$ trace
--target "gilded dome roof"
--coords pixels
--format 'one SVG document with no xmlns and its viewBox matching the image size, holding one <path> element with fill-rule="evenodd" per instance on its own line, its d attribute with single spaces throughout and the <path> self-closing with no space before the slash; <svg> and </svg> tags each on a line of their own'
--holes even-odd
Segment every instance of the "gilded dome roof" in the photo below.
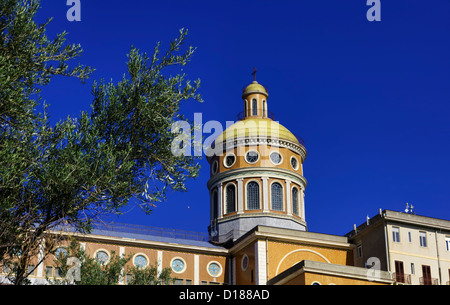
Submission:
<svg viewBox="0 0 450 305">
<path fill-rule="evenodd" d="M 299 145 L 303 145 L 289 130 L 280 124 L 270 119 L 266 118 L 247 118 L 247 119 L 239 121 L 229 127 L 220 135 L 216 138 L 215 143 L 219 143 L 238 138 L 247 137 L 253 137 L 260 136 L 275 139 L 273 138 L 287 140 Z"/>
<path fill-rule="evenodd" d="M 263 86 L 256 81 L 254 81 L 244 89 L 243 94 L 243 98 L 248 95 L 254 93 L 259 93 L 264 94 L 267 98 L 268 94 L 268 93 L 264 86 Z"/>
</svg>

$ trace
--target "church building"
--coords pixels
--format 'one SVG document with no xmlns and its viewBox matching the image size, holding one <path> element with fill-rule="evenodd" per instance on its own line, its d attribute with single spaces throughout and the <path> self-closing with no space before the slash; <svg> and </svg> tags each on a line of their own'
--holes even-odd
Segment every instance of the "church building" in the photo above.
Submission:
<svg viewBox="0 0 450 305">
<path fill-rule="evenodd" d="M 219 284 L 234 285 L 361 285 L 422 284 L 447 284 L 450 280 L 450 221 L 438 220 L 390 211 L 381 211 L 379 215 L 344 236 L 308 232 L 305 197 L 307 182 L 303 168 L 307 155 L 305 144 L 302 139 L 274 120 L 269 108 L 269 92 L 255 80 L 242 91 L 243 110 L 237 122 L 226 129 L 214 142 L 214 154 L 209 154 L 210 178 L 207 184 L 210 201 L 210 220 L 207 234 L 155 229 L 136 226 L 98 227 L 90 234 L 63 233 L 75 237 L 88 254 L 107 263 L 113 251 L 121 255 L 133 255 L 128 264 L 140 267 L 157 264 L 159 270 L 168 267 L 172 269 L 172 277 L 177 278 L 175 284 L 186 285 Z M 45 278 L 57 278 L 53 255 L 49 255 L 29 278 L 36 283 L 45 283 Z M 405 250 L 421 232 L 426 232 L 428 246 L 433 248 L 433 252 L 423 252 L 421 248 L 412 252 Z M 432 265 L 431 271 L 423 266 L 424 272 L 430 272 L 430 278 L 438 281 L 421 280 L 422 264 Z M 119 284 L 126 284 L 129 278 L 125 272 Z M 391 239 L 400 231 L 397 243 Z M 412 273 L 405 269 L 412 270 L 418 276 L 407 277 Z M 429 260 L 419 259 L 419 256 L 429 256 Z M 432 233 L 436 233 L 436 244 L 433 239 Z M 2 269 L 3 275 L 9 270 Z M 407 259 L 413 255 L 416 259 Z M 62 252 L 66 245 L 61 245 Z"/>
</svg>

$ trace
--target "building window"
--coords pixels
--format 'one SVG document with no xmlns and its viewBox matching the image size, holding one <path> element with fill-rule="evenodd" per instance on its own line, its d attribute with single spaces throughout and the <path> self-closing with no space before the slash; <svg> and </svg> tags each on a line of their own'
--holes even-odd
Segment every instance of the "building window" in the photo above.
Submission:
<svg viewBox="0 0 450 305">
<path fill-rule="evenodd" d="M 98 263 L 102 265 L 106 265 L 108 263 L 109 259 L 109 255 L 107 251 L 105 250 L 98 250 L 95 254 L 95 259 Z"/>
<path fill-rule="evenodd" d="M 218 211 L 219 213 L 218 204 L 218 194 L 217 190 L 214 190 L 213 195 L 213 202 L 212 211 L 212 215 L 214 219 L 218 218 Z"/>
<path fill-rule="evenodd" d="M 446 247 L 447 251 L 449 251 L 450 253 L 450 237 L 448 236 L 446 236 Z"/>
<path fill-rule="evenodd" d="M 236 160 L 236 158 L 234 154 L 230 153 L 231 154 L 227 154 L 224 159 L 224 166 L 227 168 L 229 168 L 234 165 L 234 164 Z"/>
<path fill-rule="evenodd" d="M 247 270 L 249 263 L 249 258 L 247 254 L 244 254 L 243 258 L 242 256 L 241 264 L 241 268 L 243 271 Z"/>
<path fill-rule="evenodd" d="M 299 203 L 298 193 L 299 193 L 297 188 L 295 186 L 292 190 L 292 195 L 293 213 L 295 215 L 299 215 L 299 206 L 298 201 Z"/>
<path fill-rule="evenodd" d="M 34 276 L 35 274 L 34 275 L 35 271 L 35 265 L 28 265 L 27 267 L 27 271 L 28 275 Z"/>
<path fill-rule="evenodd" d="M 247 184 L 247 209 L 249 210 L 253 210 L 260 209 L 259 196 L 259 184 L 256 182 L 252 181 Z"/>
<path fill-rule="evenodd" d="M 411 263 L 411 274 L 415 274 L 415 270 L 414 263 Z"/>
<path fill-rule="evenodd" d="M 258 100 L 254 99 L 252 101 L 252 114 L 253 116 L 257 116 L 257 101 Z"/>
<path fill-rule="evenodd" d="M 227 213 L 230 213 L 235 211 L 235 209 L 236 203 L 235 205 L 236 199 L 236 189 L 234 184 L 229 184 L 226 188 L 226 209 Z"/>
<path fill-rule="evenodd" d="M 282 163 L 282 157 L 280 153 L 276 152 L 272 152 L 270 155 L 270 160 L 271 160 L 273 164 L 278 165 Z"/>
<path fill-rule="evenodd" d="M 184 272 L 186 268 L 186 264 L 184 260 L 181 258 L 177 257 L 173 259 L 172 259 L 171 263 L 171 267 L 174 272 L 177 273 L 182 273 Z"/>
<path fill-rule="evenodd" d="M 292 168 L 295 170 L 299 169 L 298 168 L 298 162 L 296 158 L 295 157 L 291 157 L 290 161 L 291 163 Z"/>
<path fill-rule="evenodd" d="M 139 268 L 145 268 L 147 266 L 148 262 L 147 257 L 142 254 L 136 254 L 133 260 L 134 265 Z"/>
<path fill-rule="evenodd" d="M 212 169 L 212 174 L 215 175 L 217 173 L 218 169 L 218 162 L 219 161 L 215 160 L 212 165 L 211 171 Z"/>
<path fill-rule="evenodd" d="M 423 247 L 427 247 L 427 241 L 426 232 L 419 231 L 421 232 L 419 232 L 420 246 Z"/>
<path fill-rule="evenodd" d="M 246 155 L 246 160 L 249 164 L 253 164 L 257 162 L 259 158 L 259 154 L 258 152 L 253 150 L 254 151 L 248 151 Z"/>
<path fill-rule="evenodd" d="M 410 230 L 408 233 L 408 241 L 411 242 L 412 242 L 412 238 Z"/>
<path fill-rule="evenodd" d="M 47 278 L 51 278 L 53 275 L 53 267 L 51 266 L 46 266 L 46 269 L 45 274 Z"/>
<path fill-rule="evenodd" d="M 62 258 L 66 256 L 67 256 L 68 253 L 66 249 L 61 247 L 56 250 L 54 254 L 57 260 L 58 259 Z"/>
<path fill-rule="evenodd" d="M 278 183 L 276 182 L 271 185 L 271 196 L 272 210 L 282 211 L 283 209 L 283 189 L 281 185 Z"/>
<path fill-rule="evenodd" d="M 217 262 L 210 262 L 207 266 L 207 268 L 208 274 L 212 276 L 212 277 L 216 277 L 220 276 L 222 272 L 222 268 L 220 264 Z"/>
<path fill-rule="evenodd" d="M 392 227 L 393 242 L 400 242 L 400 238 L 399 227 Z"/>
<path fill-rule="evenodd" d="M 362 246 L 361 244 L 357 246 L 357 257 L 360 258 L 362 257 Z"/>
</svg>

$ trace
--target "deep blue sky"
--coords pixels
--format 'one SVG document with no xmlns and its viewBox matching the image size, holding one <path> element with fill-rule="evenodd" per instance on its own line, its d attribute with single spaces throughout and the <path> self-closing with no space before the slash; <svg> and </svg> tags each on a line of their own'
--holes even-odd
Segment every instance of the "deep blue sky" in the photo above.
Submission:
<svg viewBox="0 0 450 305">
<path fill-rule="evenodd" d="M 359 224 L 365 221 L 366 215 L 373 216 L 379 208 L 403 211 L 406 201 L 414 205 L 417 214 L 449 220 L 450 181 L 450 2 L 446 0 L 382 0 L 380 23 L 366 20 L 366 0 L 264 1 L 225 1 L 81 0 L 81 22 L 69 22 L 66 18 L 66 0 L 43 0 L 39 18 L 55 17 L 48 28 L 50 37 L 66 29 L 70 43 L 80 43 L 85 51 L 80 61 L 97 69 L 86 84 L 63 78 L 55 79 L 43 92 L 54 120 L 88 110 L 92 100 L 91 87 L 93 81 L 102 79 L 118 81 L 126 70 L 126 55 L 132 45 L 151 53 L 156 42 L 161 40 L 163 48 L 177 35 L 180 28 L 190 29 L 187 44 L 197 47 L 196 55 L 184 70 L 191 79 L 201 78 L 204 103 L 191 102 L 184 104 L 183 111 L 190 118 L 196 112 L 203 113 L 203 121 L 216 120 L 224 124 L 242 110 L 241 88 L 252 81 L 252 67 L 258 67 L 257 80 L 269 88 L 268 106 L 280 123 L 304 139 L 308 153 L 304 166 L 304 174 L 308 182 L 306 190 L 306 217 L 309 231 L 341 235 L 351 230 L 354 223 Z M 199 178 L 188 183 L 188 193 L 173 193 L 148 217 L 136 209 L 115 221 L 206 232 L 209 221 L 209 197 L 206 185 L 210 173 L 206 158 L 201 158 L 202 170 Z"/>
</svg>

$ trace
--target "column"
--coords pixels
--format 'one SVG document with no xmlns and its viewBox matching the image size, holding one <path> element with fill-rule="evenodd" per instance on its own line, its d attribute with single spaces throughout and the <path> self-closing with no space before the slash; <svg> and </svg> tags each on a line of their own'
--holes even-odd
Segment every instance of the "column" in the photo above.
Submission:
<svg viewBox="0 0 450 305">
<path fill-rule="evenodd" d="M 263 203 L 263 212 L 269 212 L 269 203 L 268 186 L 268 177 L 262 177 L 262 185 Z"/>
<path fill-rule="evenodd" d="M 119 277 L 119 285 L 127 284 L 125 283 L 124 282 L 124 268 L 121 268 L 120 274 Z M 125 247 L 121 246 L 119 248 L 119 257 L 123 258 L 124 256 L 125 258 Z"/>
<path fill-rule="evenodd" d="M 37 268 L 37 277 L 40 278 L 44 277 L 44 264 L 43 259 L 44 261 L 45 242 L 45 238 L 42 238 L 39 247 L 38 258 L 38 262 L 39 264 Z"/>
<path fill-rule="evenodd" d="M 219 183 L 218 192 L 218 208 L 217 206 L 218 212 L 218 219 L 222 218 L 223 214 L 223 186 L 222 182 Z"/>
<path fill-rule="evenodd" d="M 288 215 L 292 215 L 292 211 L 291 196 L 291 181 L 289 180 L 285 180 L 286 196 L 286 211 Z"/>
<path fill-rule="evenodd" d="M 258 285 L 266 285 L 267 283 L 267 271 L 266 250 L 266 244 L 264 240 L 258 240 L 255 244 L 255 284 Z"/>
<path fill-rule="evenodd" d="M 243 182 L 243 178 L 238 178 L 237 181 L 238 186 L 237 190 L 238 200 L 238 207 L 237 211 L 239 215 L 240 214 L 243 213 L 244 209 L 244 197 Z"/>
<path fill-rule="evenodd" d="M 199 285 L 199 257 L 198 255 L 194 255 L 194 285 Z"/>
<path fill-rule="evenodd" d="M 301 216 L 306 222 L 305 209 L 305 199 L 304 201 L 305 193 L 303 186 L 300 191 L 301 209 Z"/>
<path fill-rule="evenodd" d="M 157 276 L 159 277 L 161 275 L 162 269 L 163 259 L 163 255 L 162 251 L 157 251 Z"/>
</svg>

